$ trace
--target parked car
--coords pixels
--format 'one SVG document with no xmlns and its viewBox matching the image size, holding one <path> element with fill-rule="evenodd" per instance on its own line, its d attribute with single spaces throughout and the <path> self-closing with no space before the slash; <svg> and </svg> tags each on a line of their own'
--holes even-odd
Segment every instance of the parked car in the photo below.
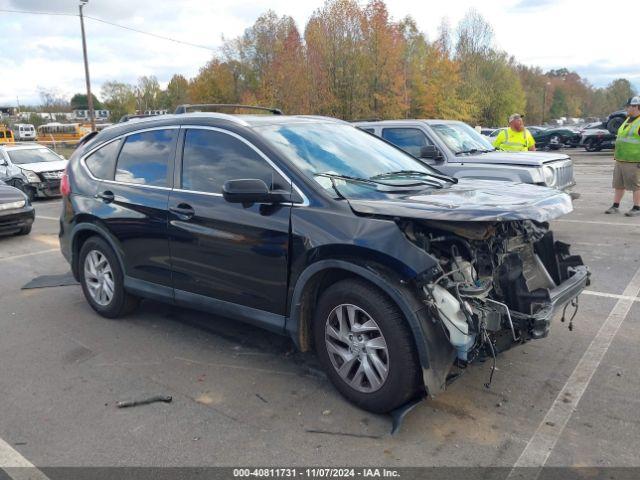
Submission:
<svg viewBox="0 0 640 480">
<path fill-rule="evenodd" d="M 36 130 L 33 124 L 25 124 L 19 123 L 21 124 L 14 124 L 13 129 L 15 137 L 15 140 L 20 141 L 32 141 L 36 140 Z"/>
<path fill-rule="evenodd" d="M 582 135 L 580 145 L 584 147 L 587 152 L 596 152 L 605 149 L 611 149 L 615 148 L 616 135 L 609 132 L 608 130 L 599 128 L 601 129 L 595 129 L 585 130 Z"/>
<path fill-rule="evenodd" d="M 39 144 L 25 145 L 0 145 L 0 179 L 24 192 L 30 200 L 39 197 L 50 197 L 59 195 L 60 180 L 68 161 L 53 151 Z"/>
<path fill-rule="evenodd" d="M 587 284 L 588 272 L 579 256 L 571 255 L 567 244 L 555 240 L 546 222 L 573 210 L 570 198 L 557 190 L 519 183 L 459 180 L 438 171 L 393 146 L 337 119 L 304 116 L 185 113 L 123 123 L 100 132 L 74 152 L 62 182 L 63 203 L 59 236 L 62 251 L 93 310 L 112 319 L 133 311 L 142 296 L 231 317 L 289 336 L 300 350 L 315 350 L 331 381 L 346 398 L 370 412 L 387 412 L 426 392 L 433 396 L 444 389 L 455 360 L 465 364 L 549 333 L 553 316 L 579 294 Z"/>
<path fill-rule="evenodd" d="M 617 111 L 610 114 L 603 123 L 606 127 L 606 128 L 610 133 L 615 135 L 622 124 L 625 120 L 627 116 L 626 109 L 622 109 Z"/>
<path fill-rule="evenodd" d="M 580 135 L 577 129 L 568 127 L 558 127 L 554 128 L 542 129 L 531 132 L 536 142 L 536 148 L 543 150 L 557 150 L 564 146 L 571 147 L 576 147 L 580 142 Z"/>
<path fill-rule="evenodd" d="M 387 121 L 363 122 L 354 123 L 360 128 L 386 140 L 444 173 L 460 178 L 484 179 L 514 181 L 551 187 L 568 192 L 575 185 L 572 162 L 569 156 L 564 154 L 537 152 L 512 152 L 496 151 L 488 140 L 463 122 L 444 120 L 389 120 Z"/>
<path fill-rule="evenodd" d="M 35 216 L 34 210 L 28 198 L 23 192 L 0 181 L 0 235 L 26 235 L 30 233 Z"/>
</svg>

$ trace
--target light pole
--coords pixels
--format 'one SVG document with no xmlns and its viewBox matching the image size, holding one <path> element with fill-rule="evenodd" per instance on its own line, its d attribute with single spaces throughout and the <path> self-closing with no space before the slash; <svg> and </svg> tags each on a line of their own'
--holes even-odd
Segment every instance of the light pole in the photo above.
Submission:
<svg viewBox="0 0 640 480">
<path fill-rule="evenodd" d="M 91 90 L 89 70 L 87 51 L 83 15 L 83 7 L 87 4 L 89 0 L 80 0 L 79 8 L 79 12 L 81 28 L 83 50 L 84 64 L 86 84 L 88 109 L 91 127 L 91 131 L 95 131 L 95 117 L 93 101 Z"/>
<path fill-rule="evenodd" d="M 545 110 L 546 106 L 546 101 L 547 87 L 550 86 L 551 83 L 547 81 L 545 84 L 543 92 L 542 114 L 542 119 L 541 123 L 544 125 Z"/>
</svg>

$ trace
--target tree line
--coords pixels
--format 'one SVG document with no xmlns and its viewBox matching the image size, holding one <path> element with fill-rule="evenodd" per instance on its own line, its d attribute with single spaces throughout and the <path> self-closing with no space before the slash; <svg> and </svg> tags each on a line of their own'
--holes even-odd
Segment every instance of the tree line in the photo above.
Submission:
<svg viewBox="0 0 640 480">
<path fill-rule="evenodd" d="M 419 29 L 414 19 L 408 16 L 398 21 L 392 20 L 384 0 L 372 0 L 364 6 L 353 0 L 329 0 L 314 12 L 301 33 L 292 17 L 269 11 L 263 14 L 239 37 L 225 41 L 220 51 L 190 80 L 176 73 L 163 90 L 155 77 L 141 77 L 136 85 L 113 81 L 104 84 L 100 92 L 103 106 L 111 111 L 114 120 L 127 113 L 153 109 L 173 109 L 181 103 L 241 103 L 280 107 L 285 113 L 328 115 L 348 120 L 378 118 L 445 118 L 463 120 L 475 125 L 497 126 L 505 124 L 508 115 L 514 112 L 526 113 L 530 125 L 559 117 L 602 117 L 620 108 L 634 90 L 627 79 L 617 79 L 605 88 L 596 88 L 575 72 L 563 69 L 544 72 L 539 68 L 519 64 L 511 54 L 496 48 L 492 26 L 473 9 L 454 27 L 443 20 L 433 40 Z"/>
</svg>

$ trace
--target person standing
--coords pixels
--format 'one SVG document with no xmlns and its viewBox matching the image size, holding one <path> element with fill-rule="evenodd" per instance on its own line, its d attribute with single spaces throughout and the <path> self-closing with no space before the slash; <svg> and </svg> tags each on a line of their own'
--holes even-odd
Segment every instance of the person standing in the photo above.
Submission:
<svg viewBox="0 0 640 480">
<path fill-rule="evenodd" d="M 535 141 L 529 130 L 525 128 L 522 115 L 515 113 L 509 117 L 509 124 L 507 128 L 503 130 L 498 134 L 493 142 L 493 145 L 497 150 L 510 151 L 514 152 L 519 151 L 536 151 Z"/>
<path fill-rule="evenodd" d="M 619 213 L 619 206 L 626 190 L 632 191 L 634 206 L 625 215 L 631 217 L 640 216 L 640 96 L 634 96 L 627 102 L 627 117 L 618 130 L 615 145 L 614 156 L 615 164 L 613 176 L 614 199 L 611 207 L 605 211 L 606 215 Z"/>
</svg>

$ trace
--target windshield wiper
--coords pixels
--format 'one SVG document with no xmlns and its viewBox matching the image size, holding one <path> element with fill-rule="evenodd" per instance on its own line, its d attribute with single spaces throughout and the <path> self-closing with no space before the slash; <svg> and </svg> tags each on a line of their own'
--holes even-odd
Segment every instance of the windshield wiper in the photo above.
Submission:
<svg viewBox="0 0 640 480">
<path fill-rule="evenodd" d="M 484 153 L 488 153 L 496 150 L 494 149 L 489 150 L 487 149 L 481 149 L 473 148 L 473 149 L 457 151 L 455 154 L 457 155 L 464 154 Z"/>
<path fill-rule="evenodd" d="M 452 183 L 457 183 L 457 178 L 437 174 L 429 172 L 420 171 L 412 170 L 399 170 L 379 174 L 372 176 L 371 179 L 385 178 L 397 175 L 416 176 L 426 176 L 434 178 Z"/>
<path fill-rule="evenodd" d="M 377 180 L 373 177 L 366 179 L 366 178 L 337 174 L 329 172 L 324 172 L 322 173 L 315 173 L 314 176 L 321 176 L 330 178 L 331 180 L 338 179 L 346 180 L 354 182 L 371 184 L 376 185 L 380 185 L 386 187 L 398 188 L 407 187 L 413 187 L 423 185 L 427 185 L 438 188 L 443 188 L 442 184 L 426 179 L 421 179 L 413 181 L 413 183 L 403 184 L 394 183 Z M 334 189 L 337 190 L 334 183 L 333 182 Z M 424 172 L 418 172 L 422 175 Z M 424 175 L 430 175 L 425 173 L 424 173 Z"/>
</svg>

